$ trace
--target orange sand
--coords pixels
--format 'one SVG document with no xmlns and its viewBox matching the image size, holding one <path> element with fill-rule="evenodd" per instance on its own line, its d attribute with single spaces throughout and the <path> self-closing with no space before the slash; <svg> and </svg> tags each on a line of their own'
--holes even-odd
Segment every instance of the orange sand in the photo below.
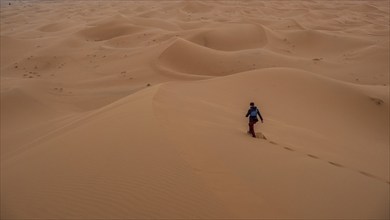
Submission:
<svg viewBox="0 0 390 220">
<path fill-rule="evenodd" d="M 50 219 L 164 218 L 205 219 L 219 218 L 242 219 L 286 218 L 303 219 L 389 219 L 389 211 L 389 1 L 259 1 L 1 1 L 1 219 Z M 256 123 L 257 139 L 248 137 L 246 111 L 251 100 L 258 104 L 265 120 L 264 124 Z"/>
</svg>

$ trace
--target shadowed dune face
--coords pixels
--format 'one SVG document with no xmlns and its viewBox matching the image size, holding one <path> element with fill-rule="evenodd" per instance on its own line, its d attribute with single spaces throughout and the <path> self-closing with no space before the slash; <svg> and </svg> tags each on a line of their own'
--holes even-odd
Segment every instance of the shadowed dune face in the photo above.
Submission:
<svg viewBox="0 0 390 220">
<path fill-rule="evenodd" d="M 230 53 L 221 52 L 198 45 L 183 39 L 177 39 L 174 43 L 167 48 L 159 57 L 159 64 L 179 72 L 190 74 L 199 75 L 205 75 L 214 76 L 227 75 L 236 72 L 245 71 L 242 67 L 238 70 L 234 62 L 237 55 Z M 236 70 L 232 69 L 236 67 Z"/>
<path fill-rule="evenodd" d="M 259 1 L 32 1 L 0 1 L 0 10 L 1 204 L 1 219 L 146 219 L 369 219 L 389 219 L 389 122 L 389 1 L 323 1 L 319 0 Z M 265 120 L 255 125 L 256 139 L 247 134 L 248 122 L 245 116 L 250 102 L 255 102 Z"/>
<path fill-rule="evenodd" d="M 228 24 L 223 27 L 216 27 L 211 30 L 206 31 L 198 34 L 191 38 L 190 37 L 190 41 L 209 48 L 217 50 L 228 51 L 232 51 L 248 49 L 260 48 L 264 46 L 267 42 L 267 37 L 264 29 L 260 26 L 245 24 Z"/>
<path fill-rule="evenodd" d="M 122 22 L 117 20 L 112 20 L 114 21 L 105 22 L 101 24 L 97 24 L 96 26 L 88 28 L 85 29 L 80 31 L 79 34 L 85 38 L 87 40 L 98 41 L 102 41 L 107 40 L 125 35 L 136 33 L 142 30 L 142 28 L 141 27 L 137 27 L 126 22 Z"/>
<path fill-rule="evenodd" d="M 136 32 L 137 29 L 132 26 L 128 25 L 117 25 L 113 26 L 107 25 L 108 26 L 90 28 L 81 32 L 81 36 L 82 35 L 88 39 L 88 40 L 101 41 L 107 40 L 116 37 L 129 34 Z M 101 32 L 105 32 L 107 34 L 101 34 Z"/>
</svg>

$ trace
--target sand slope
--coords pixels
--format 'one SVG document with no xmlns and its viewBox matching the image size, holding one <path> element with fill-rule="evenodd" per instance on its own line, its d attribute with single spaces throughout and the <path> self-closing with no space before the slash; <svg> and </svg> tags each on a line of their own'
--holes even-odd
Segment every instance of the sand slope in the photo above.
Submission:
<svg viewBox="0 0 390 220">
<path fill-rule="evenodd" d="M 242 219 L 286 218 L 305 219 L 389 219 L 389 172 L 389 3 L 385 1 L 289 1 L 282 4 L 278 1 L 135 1 L 10 2 L 1 1 L 1 8 L 1 218 L 8 219 L 66 219 L 127 218 L 148 219 L 174 218 L 195 219 L 227 218 Z M 247 135 L 247 120 L 244 116 L 251 100 L 258 105 L 266 121 L 256 124 L 257 139 Z"/>
</svg>

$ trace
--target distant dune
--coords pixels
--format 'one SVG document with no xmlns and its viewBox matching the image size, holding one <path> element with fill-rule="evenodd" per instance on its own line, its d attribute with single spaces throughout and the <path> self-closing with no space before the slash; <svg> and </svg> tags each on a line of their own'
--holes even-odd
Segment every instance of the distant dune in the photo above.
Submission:
<svg viewBox="0 0 390 220">
<path fill-rule="evenodd" d="M 0 17 L 1 21 L 0 39 L 1 45 L 1 219 L 303 219 L 390 219 L 389 80 L 389 1 L 275 1 L 157 1 L 1 1 Z M 255 102 L 264 117 L 264 123 L 255 124 L 257 139 L 247 135 L 248 124 L 245 115 L 251 102 Z"/>
</svg>

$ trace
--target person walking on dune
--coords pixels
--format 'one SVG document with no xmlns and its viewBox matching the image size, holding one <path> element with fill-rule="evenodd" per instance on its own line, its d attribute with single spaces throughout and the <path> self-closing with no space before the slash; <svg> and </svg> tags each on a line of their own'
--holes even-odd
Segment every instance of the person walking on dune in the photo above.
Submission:
<svg viewBox="0 0 390 220">
<path fill-rule="evenodd" d="M 255 125 L 258 121 L 257 115 L 259 116 L 262 123 L 263 123 L 263 119 L 258 108 L 257 108 L 253 102 L 251 102 L 250 105 L 250 107 L 246 115 L 247 118 L 249 115 L 249 129 L 248 134 L 251 134 L 255 139 L 256 135 L 254 131 L 254 123 Z"/>
</svg>

